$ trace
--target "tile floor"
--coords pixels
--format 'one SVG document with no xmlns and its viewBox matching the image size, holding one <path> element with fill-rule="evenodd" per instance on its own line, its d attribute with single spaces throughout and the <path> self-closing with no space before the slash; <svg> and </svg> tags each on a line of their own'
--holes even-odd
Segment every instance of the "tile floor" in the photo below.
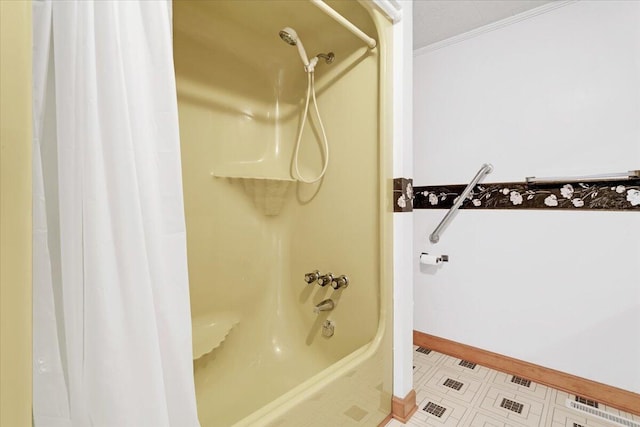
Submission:
<svg viewBox="0 0 640 427">
<path fill-rule="evenodd" d="M 619 426 L 640 427 L 640 416 L 635 416 L 595 402 L 580 400 L 591 407 L 597 405 L 598 409 L 629 419 L 629 423 L 617 424 L 566 407 L 567 398 L 575 402 L 577 397 L 527 380 L 490 369 L 423 348 L 414 346 L 414 385 L 417 395 L 418 410 L 405 425 L 393 419 L 386 427 L 410 426 L 415 427 L 438 426 L 487 426 L 592 427 Z"/>
</svg>

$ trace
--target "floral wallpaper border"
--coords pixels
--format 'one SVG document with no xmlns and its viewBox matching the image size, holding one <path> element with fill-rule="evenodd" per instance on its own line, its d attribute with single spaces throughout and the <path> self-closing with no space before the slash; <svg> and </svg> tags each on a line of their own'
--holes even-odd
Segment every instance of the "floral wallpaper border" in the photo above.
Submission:
<svg viewBox="0 0 640 427">
<path fill-rule="evenodd" d="M 640 211 L 640 179 L 634 179 L 629 180 L 578 182 L 567 182 L 544 184 L 529 184 L 522 182 L 480 184 L 475 187 L 465 202 L 461 205 L 461 209 L 556 209 L 579 210 Z M 446 185 L 444 186 L 420 186 L 413 189 L 415 197 L 413 203 L 413 209 L 449 209 L 467 185 Z"/>
<path fill-rule="evenodd" d="M 393 212 L 413 212 L 413 207 L 414 194 L 413 191 L 413 180 L 409 178 L 395 178 L 393 181 Z"/>
</svg>

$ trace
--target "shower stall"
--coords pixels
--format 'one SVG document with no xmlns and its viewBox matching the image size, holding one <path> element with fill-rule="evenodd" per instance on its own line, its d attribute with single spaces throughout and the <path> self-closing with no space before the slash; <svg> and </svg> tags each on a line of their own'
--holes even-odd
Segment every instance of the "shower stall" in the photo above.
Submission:
<svg viewBox="0 0 640 427">
<path fill-rule="evenodd" d="M 378 42 L 372 49 L 309 1 L 179 1 L 173 7 L 174 54 L 177 84 L 194 346 L 194 370 L 199 419 L 203 426 L 256 425 L 290 426 L 377 425 L 391 412 L 391 181 L 390 91 L 388 85 L 390 21 L 377 10 L 355 1 L 330 1 L 326 3 Z M 304 117 L 309 78 L 303 59 L 318 59 L 314 69 L 316 103 L 326 135 L 315 113 Z M 281 29 L 294 30 L 300 43 L 292 48 L 293 36 L 280 37 Z M 296 159 L 300 177 L 323 177 L 313 183 L 302 183 L 294 170 Z M 348 286 L 330 280 L 329 274 L 348 277 Z M 322 287 L 309 273 L 317 272 L 326 279 Z M 325 61 L 330 51 L 334 56 L 333 62 Z"/>
</svg>

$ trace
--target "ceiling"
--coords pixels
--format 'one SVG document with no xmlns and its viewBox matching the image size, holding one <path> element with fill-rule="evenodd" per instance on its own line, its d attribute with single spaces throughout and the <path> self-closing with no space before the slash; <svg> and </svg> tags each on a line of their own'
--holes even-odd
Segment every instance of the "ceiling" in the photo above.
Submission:
<svg viewBox="0 0 640 427">
<path fill-rule="evenodd" d="M 480 27 L 515 15 L 548 3 L 553 0 L 414 0 L 413 7 L 413 48 L 417 49 Z"/>
</svg>

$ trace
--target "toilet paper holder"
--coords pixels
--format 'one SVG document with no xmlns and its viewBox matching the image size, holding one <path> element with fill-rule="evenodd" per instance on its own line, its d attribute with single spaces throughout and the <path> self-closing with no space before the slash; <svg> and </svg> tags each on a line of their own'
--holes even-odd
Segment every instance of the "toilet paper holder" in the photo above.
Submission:
<svg viewBox="0 0 640 427">
<path fill-rule="evenodd" d="M 436 260 L 439 262 L 449 262 L 449 256 L 447 255 L 441 255 L 436 258 Z M 421 255 L 429 255 L 429 253 L 423 252 L 422 251 Z"/>
</svg>

